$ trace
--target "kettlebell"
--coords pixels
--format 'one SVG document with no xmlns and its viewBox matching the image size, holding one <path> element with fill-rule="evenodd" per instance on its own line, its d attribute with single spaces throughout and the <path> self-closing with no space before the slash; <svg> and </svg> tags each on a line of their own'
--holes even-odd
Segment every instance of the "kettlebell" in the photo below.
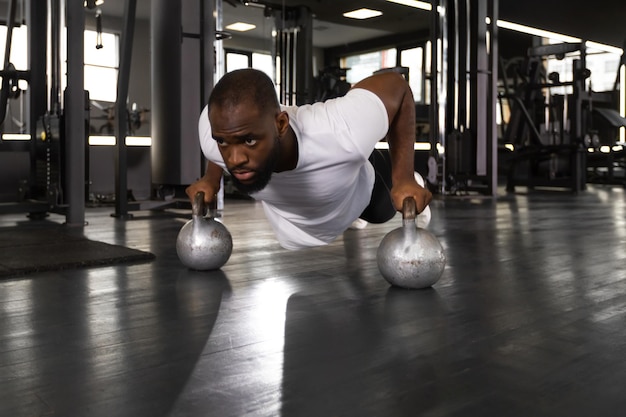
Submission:
<svg viewBox="0 0 626 417">
<path fill-rule="evenodd" d="M 402 227 L 392 230 L 382 240 L 377 251 L 377 261 L 380 272 L 389 283 L 395 286 L 411 289 L 429 288 L 439 280 L 444 269 L 446 260 L 442 245 L 434 235 L 425 229 L 418 228 L 415 222 L 416 216 L 416 203 L 412 197 L 407 197 L 403 202 L 403 223 Z"/>
<path fill-rule="evenodd" d="M 188 268 L 196 270 L 212 270 L 221 268 L 228 260 L 232 252 L 232 236 L 224 225 L 212 217 L 212 213 L 205 217 L 204 192 L 197 192 L 192 202 L 192 218 L 181 229 L 177 237 L 176 248 L 179 259 Z"/>
</svg>

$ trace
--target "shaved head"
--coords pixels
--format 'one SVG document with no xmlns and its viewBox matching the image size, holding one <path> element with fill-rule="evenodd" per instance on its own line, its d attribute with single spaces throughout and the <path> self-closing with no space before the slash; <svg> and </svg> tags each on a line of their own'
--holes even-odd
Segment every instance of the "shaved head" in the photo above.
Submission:
<svg viewBox="0 0 626 417">
<path fill-rule="evenodd" d="M 254 69 L 248 68 L 233 71 L 226 74 L 220 79 L 213 89 L 209 98 L 209 110 L 214 106 L 224 109 L 235 107 L 243 103 L 252 104 L 263 112 L 269 112 L 274 115 L 280 112 L 280 107 L 273 82 L 264 72 Z"/>
</svg>

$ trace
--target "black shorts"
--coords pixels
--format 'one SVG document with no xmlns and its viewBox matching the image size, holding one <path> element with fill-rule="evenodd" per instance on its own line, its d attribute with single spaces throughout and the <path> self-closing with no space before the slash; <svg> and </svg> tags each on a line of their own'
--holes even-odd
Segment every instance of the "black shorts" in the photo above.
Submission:
<svg viewBox="0 0 626 417">
<path fill-rule="evenodd" d="M 391 160 L 388 152 L 383 153 L 379 150 L 375 149 L 368 159 L 374 168 L 375 172 L 375 181 L 370 202 L 361 215 L 360 218 L 371 223 L 383 223 L 388 221 L 395 216 L 396 210 L 393 204 L 390 193 L 392 186 L 392 179 Z"/>
</svg>

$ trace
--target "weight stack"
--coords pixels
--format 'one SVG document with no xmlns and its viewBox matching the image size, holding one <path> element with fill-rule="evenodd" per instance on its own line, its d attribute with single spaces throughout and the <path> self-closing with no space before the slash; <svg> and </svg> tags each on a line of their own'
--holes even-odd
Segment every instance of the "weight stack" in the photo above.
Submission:
<svg viewBox="0 0 626 417">
<path fill-rule="evenodd" d="M 31 188 L 31 197 L 36 200 L 41 201 L 46 201 L 53 207 L 64 203 L 62 194 L 63 186 L 62 182 L 63 172 L 63 167 L 61 161 L 62 148 L 60 131 L 63 127 L 62 118 L 52 115 L 46 115 L 41 118 L 37 128 L 35 149 L 35 182 Z"/>
</svg>

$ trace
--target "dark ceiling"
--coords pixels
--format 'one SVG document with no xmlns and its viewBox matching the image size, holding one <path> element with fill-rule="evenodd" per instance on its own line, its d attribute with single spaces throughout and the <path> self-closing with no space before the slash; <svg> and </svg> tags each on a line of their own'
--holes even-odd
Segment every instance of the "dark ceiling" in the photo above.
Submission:
<svg viewBox="0 0 626 417">
<path fill-rule="evenodd" d="M 626 39 L 626 0 L 599 0 L 595 2 L 587 0 L 499 0 L 500 19 L 554 31 L 581 38 L 621 47 Z M 361 40 L 386 34 L 412 32 L 427 28 L 429 24 L 429 13 L 421 10 L 392 3 L 382 0 L 248 0 L 252 2 L 272 4 L 279 8 L 283 6 L 305 6 L 311 9 L 316 17 L 315 24 L 319 29 L 327 22 L 332 30 L 324 34 L 318 33 L 320 40 L 318 46 L 326 47 L 344 43 L 353 36 Z M 227 25 L 229 18 L 234 19 L 255 13 L 262 19 L 262 11 L 257 8 L 243 6 L 243 0 L 223 0 L 224 20 Z M 362 7 L 367 7 L 383 11 L 383 16 L 361 21 L 344 18 L 342 13 Z M 110 15 L 122 15 L 126 0 L 105 0 L 103 10 Z M 150 0 L 137 0 L 137 17 L 142 18 L 150 18 Z M 265 36 L 258 33 L 253 36 Z"/>
<path fill-rule="evenodd" d="M 626 38 L 626 0 L 597 0 L 597 2 L 585 0 L 528 0 L 524 1 L 500 0 L 500 18 L 506 20 L 555 31 L 577 37 L 616 46 L 622 47 Z"/>
<path fill-rule="evenodd" d="M 626 39 L 626 0 L 600 0 L 596 2 L 585 0 L 526 0 L 522 1 L 510 0 L 499 0 L 499 15 L 500 19 L 562 33 L 576 37 L 621 47 Z M 363 7 L 376 9 L 384 12 L 383 16 L 363 21 L 352 21 L 351 25 L 385 30 L 398 33 L 414 31 L 428 27 L 428 12 L 380 0 L 284 0 L 285 5 L 303 5 L 309 7 L 319 20 L 347 24 L 348 19 L 342 17 L 343 12 Z"/>
</svg>

